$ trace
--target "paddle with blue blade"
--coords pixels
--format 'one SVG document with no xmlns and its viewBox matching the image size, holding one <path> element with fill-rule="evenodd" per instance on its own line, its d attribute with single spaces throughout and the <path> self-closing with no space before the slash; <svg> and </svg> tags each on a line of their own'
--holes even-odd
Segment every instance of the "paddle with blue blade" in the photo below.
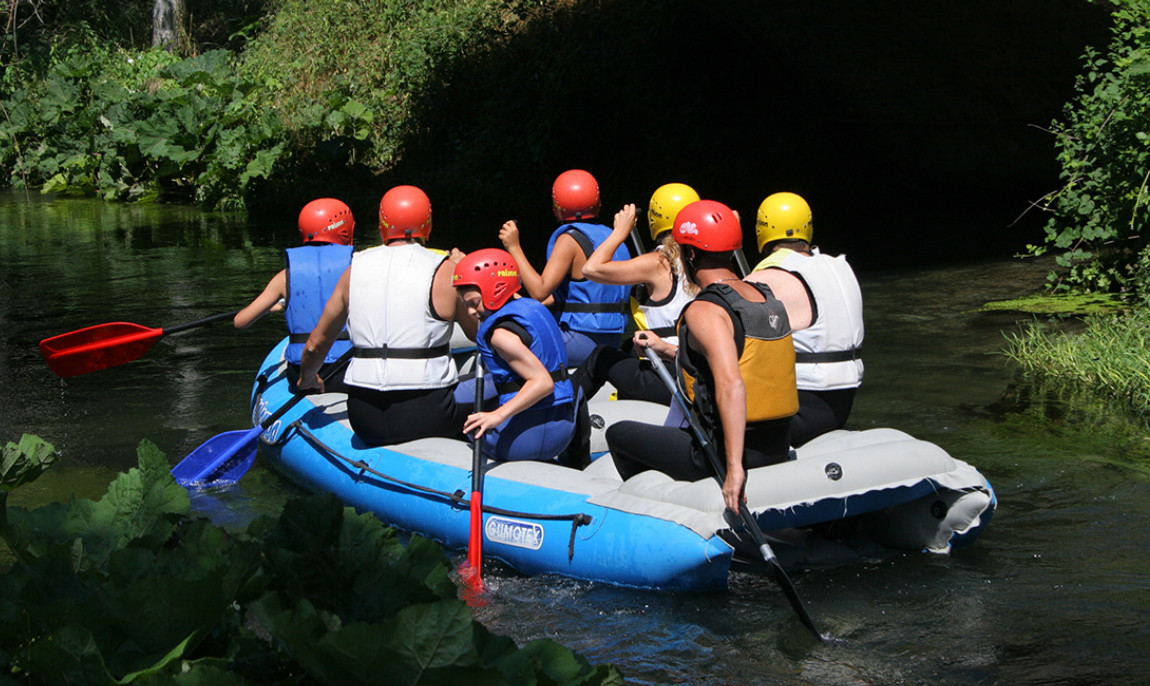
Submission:
<svg viewBox="0 0 1150 686">
<path fill-rule="evenodd" d="M 775 555 L 757 522 L 751 514 L 745 502 L 740 502 L 738 513 L 774 578 L 781 588 L 804 626 L 820 641 L 824 640 L 791 581 Z M 710 463 L 721 487 L 725 479 L 726 473 L 725 466 L 707 432 L 694 410 L 687 402 L 681 390 L 672 378 L 662 361 L 655 352 L 648 349 L 646 356 L 672 395 L 679 408 L 687 419 L 694 434 Z"/>
<path fill-rule="evenodd" d="M 156 341 L 163 336 L 234 318 L 238 310 L 167 327 L 154 328 L 126 322 L 115 322 L 96 325 L 44 339 L 39 344 L 42 354 L 50 368 L 56 375 L 65 378 L 105 369 L 135 360 L 149 350 Z"/>
<path fill-rule="evenodd" d="M 259 436 L 308 394 L 297 390 L 292 399 L 253 429 L 231 431 L 216 435 L 198 447 L 171 470 L 178 483 L 186 488 L 199 488 L 223 486 L 236 482 L 248 471 L 255 459 Z M 331 364 L 323 378 L 325 383 L 334 378 L 354 355 L 354 348 L 347 351 Z"/>
</svg>

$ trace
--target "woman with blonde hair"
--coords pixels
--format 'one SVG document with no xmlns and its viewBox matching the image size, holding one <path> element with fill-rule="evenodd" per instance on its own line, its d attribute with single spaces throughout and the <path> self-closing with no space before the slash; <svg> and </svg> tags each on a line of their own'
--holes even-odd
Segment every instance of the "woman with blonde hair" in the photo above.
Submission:
<svg viewBox="0 0 1150 686">
<path fill-rule="evenodd" d="M 651 197 L 648 213 L 648 225 L 655 249 L 627 261 L 611 261 L 614 249 L 626 240 L 636 225 L 637 211 L 634 204 L 625 205 L 615 216 L 613 232 L 588 259 L 583 268 L 585 277 L 600 283 L 632 286 L 632 308 L 638 330 L 623 349 L 601 346 L 593 352 L 575 375 L 575 379 L 588 399 L 608 381 L 616 388 L 619 398 L 647 400 L 669 405 L 672 400 L 669 393 L 650 364 L 635 353 L 634 342 L 641 335 L 645 341 L 661 338 L 673 344 L 677 341 L 675 325 L 684 306 L 692 300 L 698 289 L 685 278 L 678 245 L 671 239 L 671 230 L 675 216 L 680 209 L 700 198 L 696 191 L 685 183 L 670 183 L 659 187 Z"/>
</svg>

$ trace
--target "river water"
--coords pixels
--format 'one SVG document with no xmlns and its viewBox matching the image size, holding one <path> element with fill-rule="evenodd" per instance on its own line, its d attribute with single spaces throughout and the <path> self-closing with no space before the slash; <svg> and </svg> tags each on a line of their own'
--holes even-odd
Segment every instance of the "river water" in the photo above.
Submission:
<svg viewBox="0 0 1150 686">
<path fill-rule="evenodd" d="M 852 418 L 852 428 L 892 426 L 936 443 L 979 468 L 998 490 L 998 514 L 975 545 L 949 556 L 905 555 L 791 575 L 809 610 L 832 641 L 820 646 L 807 637 L 777 587 L 763 576 L 736 572 L 727 592 L 651 593 L 550 577 L 525 578 L 504 569 L 486 575 L 491 591 L 477 615 L 490 629 L 522 641 L 548 636 L 583 653 L 592 662 L 613 662 L 632 683 L 753 684 L 990 683 L 1013 684 L 1147 683 L 1150 676 L 1150 469 L 1130 456 L 1144 455 L 1146 437 L 1103 410 L 1089 415 L 1015 387 L 1008 361 L 997 352 L 1024 315 L 975 312 L 982 302 L 1025 295 L 1042 282 L 1046 264 L 1007 261 L 895 271 L 857 262 L 866 302 L 866 378 Z M 243 333 L 225 323 L 163 337 L 139 361 L 62 381 L 49 371 L 37 348 L 38 340 L 89 325 L 119 320 L 160 328 L 235 309 L 251 299 L 282 265 L 282 250 L 298 241 L 295 229 L 180 207 L 130 207 L 85 200 L 0 195 L 0 441 L 17 440 L 24 431 L 40 435 L 61 450 L 57 466 L 10 500 L 25 507 L 67 497 L 100 497 L 115 473 L 135 466 L 135 447 L 142 438 L 153 441 L 176 462 L 206 439 L 222 431 L 249 428 L 247 400 L 254 367 L 282 333 L 282 319 L 273 314 Z M 238 488 L 195 505 L 223 523 L 240 524 L 257 513 L 273 513 L 295 490 L 258 461 Z M 357 246 L 375 244 L 370 229 L 356 232 Z"/>
</svg>

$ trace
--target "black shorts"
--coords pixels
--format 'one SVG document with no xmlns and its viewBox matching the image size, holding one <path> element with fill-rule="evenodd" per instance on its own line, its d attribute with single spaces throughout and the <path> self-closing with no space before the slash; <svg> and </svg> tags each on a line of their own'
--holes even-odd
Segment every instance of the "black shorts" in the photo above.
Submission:
<svg viewBox="0 0 1150 686">
<path fill-rule="evenodd" d="M 453 394 L 454 386 L 434 389 L 383 391 L 348 385 L 348 418 L 356 435 L 369 446 L 388 445 L 429 437 L 442 437 L 463 439 L 462 429 L 467 409 L 456 403 Z"/>
</svg>

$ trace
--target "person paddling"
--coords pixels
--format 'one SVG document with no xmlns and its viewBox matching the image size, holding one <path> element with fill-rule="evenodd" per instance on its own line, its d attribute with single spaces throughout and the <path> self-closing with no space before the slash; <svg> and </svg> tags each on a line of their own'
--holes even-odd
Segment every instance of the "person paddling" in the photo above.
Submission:
<svg viewBox="0 0 1150 686">
<path fill-rule="evenodd" d="M 513 220 L 504 223 L 498 235 L 504 247 L 518 264 L 523 285 L 528 295 L 541 302 L 551 305 L 561 328 L 570 364 L 574 367 L 582 364 L 595 347 L 602 344 L 617 346 L 625 329 L 629 290 L 626 286 L 600 284 L 587 280 L 582 270 L 587 259 L 611 233 L 611 229 L 601 224 L 588 221 L 598 215 L 601 206 L 598 183 L 589 172 L 573 168 L 557 176 L 552 188 L 553 212 L 561 224 L 550 237 L 547 248 L 547 262 L 541 274 L 533 268 L 521 247 L 517 222 Z M 621 244 L 613 253 L 613 259 L 628 260 L 631 256 L 627 248 Z"/>
<path fill-rule="evenodd" d="M 316 371 L 345 324 L 356 353 L 344 377 L 348 388 L 348 418 L 356 434 L 368 445 L 387 445 L 432 436 L 459 438 L 468 408 L 455 402 L 453 390 L 458 381 L 456 367 L 450 355 L 450 338 L 454 321 L 472 338 L 476 327 L 451 285 L 453 267 L 463 254 L 454 249 L 448 258 L 423 246 L 432 228 L 431 204 L 426 194 L 416 186 L 404 185 L 392 188 L 381 198 L 379 216 L 380 234 L 384 245 L 355 253 L 350 267 L 343 273 L 303 351 L 299 387 L 324 388 Z"/>
<path fill-rule="evenodd" d="M 679 346 L 657 339 L 639 341 L 660 357 L 675 360 L 680 373 L 680 384 L 725 461 L 726 473 L 722 491 L 726 507 L 737 514 L 744 499 L 747 469 L 783 462 L 789 455 L 789 419 L 799 408 L 794 376 L 794 351 L 787 312 L 768 287 L 742 281 L 731 268 L 733 251 L 741 248 L 742 234 L 737 215 L 724 204 L 703 199 L 685 206 L 676 216 L 672 235 L 681 248 L 686 276 L 702 290 L 683 310 L 677 327 Z M 618 472 L 625 479 L 649 469 L 657 469 L 677 480 L 696 481 L 715 474 L 697 435 L 688 427 L 658 426 L 623 420 L 607 429 L 606 438 Z"/>
<path fill-rule="evenodd" d="M 491 248 L 469 253 L 455 265 L 453 282 L 461 302 L 479 323 L 475 340 L 492 382 L 498 393 L 498 406 L 489 412 L 479 408 L 467 417 L 463 427 L 465 433 L 483 441 L 483 452 L 497 461 L 554 459 L 568 447 L 575 435 L 575 393 L 567 371 L 567 356 L 560 329 L 551 313 L 539 301 L 518 296 L 521 285 L 517 264 L 507 251 Z"/>
<path fill-rule="evenodd" d="M 304 344 L 319 320 L 322 312 L 340 277 L 351 264 L 355 221 L 350 208 L 338 199 L 320 198 L 307 203 L 300 212 L 297 223 L 303 245 L 286 250 L 287 266 L 271 278 L 263 291 L 233 318 L 235 329 L 246 329 L 268 312 L 284 311 L 289 338 L 285 353 L 289 383 L 293 386 L 297 383 Z M 340 331 L 324 359 L 319 374 L 326 375 L 327 368 L 352 346 L 345 331 Z M 346 391 L 341 373 L 326 383 L 328 391 Z"/>
</svg>

